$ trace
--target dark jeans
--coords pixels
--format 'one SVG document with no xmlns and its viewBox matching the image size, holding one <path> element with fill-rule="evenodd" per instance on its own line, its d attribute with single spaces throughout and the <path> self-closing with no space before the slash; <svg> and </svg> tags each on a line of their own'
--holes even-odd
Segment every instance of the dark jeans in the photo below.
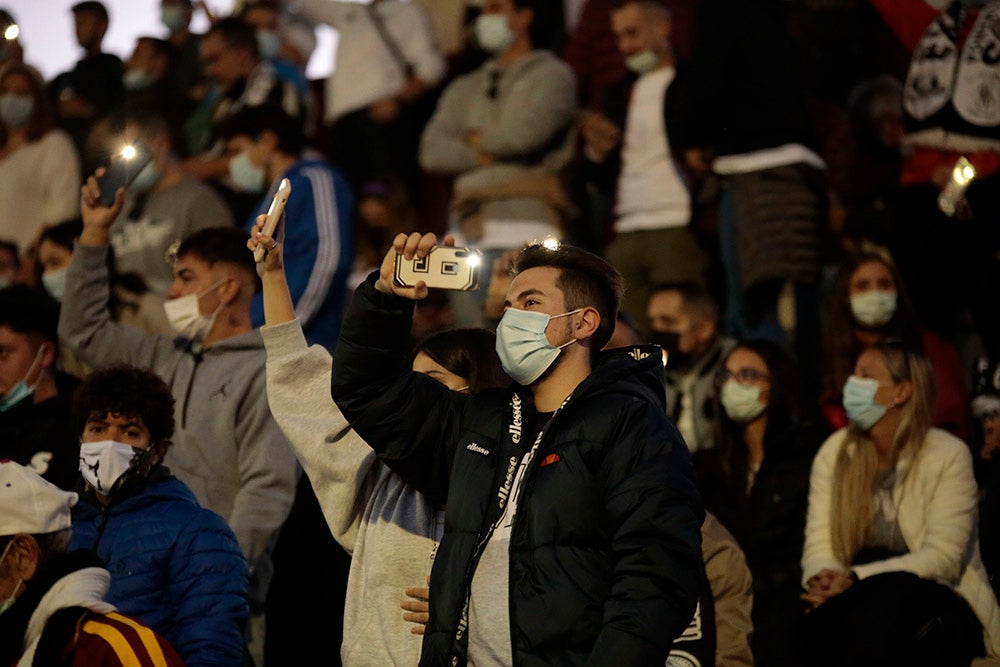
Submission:
<svg viewBox="0 0 1000 667">
<path fill-rule="evenodd" d="M 892 572 L 865 578 L 805 616 L 802 621 L 801 644 L 802 664 L 811 667 L 830 667 L 837 666 L 866 667 L 902 665 L 909 667 L 968 667 L 974 657 L 984 655 L 982 626 L 965 600 L 948 587 L 907 572 Z"/>
</svg>

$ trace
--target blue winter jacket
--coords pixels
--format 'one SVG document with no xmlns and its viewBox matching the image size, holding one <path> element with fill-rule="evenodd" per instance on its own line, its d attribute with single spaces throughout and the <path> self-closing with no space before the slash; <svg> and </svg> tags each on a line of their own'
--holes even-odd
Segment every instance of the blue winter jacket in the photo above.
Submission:
<svg viewBox="0 0 1000 667">
<path fill-rule="evenodd" d="M 106 599 L 122 613 L 142 621 L 165 637 L 189 667 L 205 665 L 243 665 L 244 628 L 249 612 L 247 599 L 248 567 L 232 531 L 220 516 L 200 506 L 188 487 L 162 467 L 154 471 L 148 483 L 136 493 L 102 508 L 88 491 L 82 492 L 72 515 L 72 549 L 87 548 L 97 552 L 111 574 L 111 585 Z"/>
</svg>

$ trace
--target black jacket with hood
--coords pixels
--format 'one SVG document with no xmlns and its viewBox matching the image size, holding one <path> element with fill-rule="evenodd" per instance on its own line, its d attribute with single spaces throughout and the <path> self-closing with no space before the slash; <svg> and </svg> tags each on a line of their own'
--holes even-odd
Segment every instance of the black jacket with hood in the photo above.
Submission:
<svg viewBox="0 0 1000 667">
<path fill-rule="evenodd" d="M 510 538 L 509 601 L 514 665 L 664 665 L 673 640 L 686 628 L 693 614 L 703 573 L 700 532 L 704 514 L 686 447 L 664 412 L 664 377 L 659 348 L 619 350 L 604 357 L 545 426 L 538 450 L 523 480 Z M 376 291 L 373 274 L 355 293 L 334 357 L 332 396 L 354 427 L 396 473 L 436 503 L 448 502 L 444 535 L 435 557 L 431 580 L 430 617 L 423 644 L 421 665 L 465 665 L 468 643 L 464 620 L 475 565 L 506 502 L 516 467 L 533 443 L 521 435 L 534 420 L 533 397 L 520 385 L 470 396 L 453 391 L 429 377 L 409 371 L 409 338 L 414 302 Z"/>
</svg>

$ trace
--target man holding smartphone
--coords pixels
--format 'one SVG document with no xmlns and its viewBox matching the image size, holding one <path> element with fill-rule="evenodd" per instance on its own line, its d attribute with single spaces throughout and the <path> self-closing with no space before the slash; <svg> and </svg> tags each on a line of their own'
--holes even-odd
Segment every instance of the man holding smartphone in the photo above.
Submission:
<svg viewBox="0 0 1000 667">
<path fill-rule="evenodd" d="M 600 257 L 571 246 L 530 246 L 517 257 L 497 335 L 497 350 L 505 371 L 516 381 L 509 389 L 469 397 L 409 370 L 405 363 L 414 302 L 428 296 L 426 283 L 404 288 L 393 281 L 396 257 L 425 257 L 438 241 L 433 234 L 399 235 L 380 268 L 355 292 L 334 356 L 332 395 L 357 432 L 395 472 L 433 501 L 448 505 L 444 536 L 436 554 L 430 582 L 430 611 L 420 664 L 512 665 L 529 661 L 568 664 L 664 664 L 672 642 L 691 620 L 703 574 L 700 529 L 704 516 L 686 447 L 665 414 L 662 357 L 659 347 L 643 345 L 601 354 L 612 333 L 623 287 L 620 274 Z"/>
</svg>

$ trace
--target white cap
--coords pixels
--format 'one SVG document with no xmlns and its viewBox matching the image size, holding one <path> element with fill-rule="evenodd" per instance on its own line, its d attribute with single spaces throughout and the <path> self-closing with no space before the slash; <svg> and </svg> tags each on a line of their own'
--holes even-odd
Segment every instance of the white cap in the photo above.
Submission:
<svg viewBox="0 0 1000 667">
<path fill-rule="evenodd" d="M 7 536 L 21 533 L 40 534 L 58 531 L 71 526 L 71 509 L 79 499 L 77 494 L 60 489 L 26 467 L 9 460 L 0 460 L 0 536 Z"/>
</svg>

